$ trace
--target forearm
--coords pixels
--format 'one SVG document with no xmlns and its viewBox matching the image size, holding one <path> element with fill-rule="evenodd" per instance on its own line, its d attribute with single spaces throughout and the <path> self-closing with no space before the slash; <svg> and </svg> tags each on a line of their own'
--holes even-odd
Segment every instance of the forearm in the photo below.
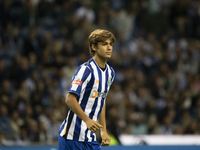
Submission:
<svg viewBox="0 0 200 150">
<path fill-rule="evenodd" d="M 90 119 L 85 113 L 80 106 L 76 99 L 75 95 L 70 93 L 68 93 L 66 97 L 66 98 L 65 102 L 70 109 L 82 120 L 85 122 L 89 120 Z"/>
<path fill-rule="evenodd" d="M 103 124 L 103 126 L 100 131 L 101 136 L 102 140 L 102 141 L 101 145 L 104 146 L 109 146 L 110 144 L 111 139 L 110 138 L 107 132 L 106 125 L 106 120 L 105 115 L 106 111 L 105 113 L 106 108 L 106 104 L 104 104 L 102 111 L 99 117 L 99 122 L 102 126 Z"/>
<path fill-rule="evenodd" d="M 105 112 L 106 108 L 106 104 L 104 104 L 103 108 L 98 120 L 99 122 L 103 127 L 102 129 L 101 127 L 101 132 L 107 132 L 106 125 L 106 120 L 105 116 L 106 110 Z"/>
</svg>

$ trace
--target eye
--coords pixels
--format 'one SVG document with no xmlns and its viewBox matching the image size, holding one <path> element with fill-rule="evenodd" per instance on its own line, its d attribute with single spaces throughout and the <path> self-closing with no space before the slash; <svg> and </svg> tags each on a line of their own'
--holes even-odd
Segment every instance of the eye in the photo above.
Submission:
<svg viewBox="0 0 200 150">
<path fill-rule="evenodd" d="M 106 45 L 107 43 L 106 42 L 102 42 L 102 45 Z"/>
</svg>

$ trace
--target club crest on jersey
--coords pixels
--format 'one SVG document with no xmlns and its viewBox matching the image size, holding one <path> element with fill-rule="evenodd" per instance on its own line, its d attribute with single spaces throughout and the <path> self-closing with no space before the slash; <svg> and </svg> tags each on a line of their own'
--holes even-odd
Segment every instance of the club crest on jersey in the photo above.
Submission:
<svg viewBox="0 0 200 150">
<path fill-rule="evenodd" d="M 111 78 L 111 77 L 110 76 L 107 83 L 109 87 L 112 83 Z"/>
</svg>

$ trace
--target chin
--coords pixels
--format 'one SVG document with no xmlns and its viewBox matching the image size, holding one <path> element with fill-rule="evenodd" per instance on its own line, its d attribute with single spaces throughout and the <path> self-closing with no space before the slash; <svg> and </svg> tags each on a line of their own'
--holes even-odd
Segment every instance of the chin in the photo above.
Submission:
<svg viewBox="0 0 200 150">
<path fill-rule="evenodd" d="M 106 59 L 110 59 L 112 57 L 106 57 Z"/>
<path fill-rule="evenodd" d="M 109 55 L 106 57 L 107 59 L 111 58 L 111 55 Z"/>
</svg>

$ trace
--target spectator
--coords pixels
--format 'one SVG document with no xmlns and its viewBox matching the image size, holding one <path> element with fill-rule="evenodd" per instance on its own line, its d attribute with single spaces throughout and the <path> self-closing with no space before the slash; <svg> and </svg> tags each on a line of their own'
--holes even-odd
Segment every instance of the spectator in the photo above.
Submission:
<svg viewBox="0 0 200 150">
<path fill-rule="evenodd" d="M 11 126 L 15 136 L 17 136 L 21 134 L 21 130 L 20 132 L 21 126 L 25 125 L 24 124 L 24 121 L 20 118 L 18 110 L 14 110 L 12 113 L 11 118 L 12 116 L 11 121 Z"/>
<path fill-rule="evenodd" d="M 1 82 L 5 79 L 7 78 L 8 80 L 9 77 L 8 69 L 9 70 L 5 65 L 5 62 L 2 60 L 0 60 L 0 82 Z"/>
<path fill-rule="evenodd" d="M 58 132 L 56 131 L 58 131 L 60 127 L 60 123 L 57 119 L 55 115 L 52 115 L 50 119 L 51 121 L 51 129 L 52 139 L 53 141 L 57 141 L 58 139 Z"/>
<path fill-rule="evenodd" d="M 90 0 L 84 0 L 83 3 L 83 5 L 76 10 L 76 15 L 79 20 L 84 19 L 82 18 L 87 18 L 85 19 L 89 22 L 94 22 L 95 18 L 95 13 L 93 9 L 91 8 L 92 4 L 92 1 Z"/>
<path fill-rule="evenodd" d="M 13 140 L 14 138 L 14 134 L 12 133 L 14 133 L 11 125 L 11 121 L 9 117 L 8 111 L 6 105 L 2 104 L 1 103 L 0 110 L 0 123 L 1 121 L 0 127 L 0 131 L 4 136 L 5 138 L 9 140 Z"/>
<path fill-rule="evenodd" d="M 143 135 L 148 133 L 147 129 L 147 125 L 143 123 L 144 119 L 144 115 L 143 117 L 141 113 L 135 113 L 133 117 L 133 123 L 131 125 L 131 133 L 134 135 Z"/>
<path fill-rule="evenodd" d="M 19 137 L 17 137 L 16 144 L 16 145 L 21 146 L 26 146 L 30 145 L 30 139 L 28 137 L 28 131 L 26 127 L 25 126 L 21 126 L 20 129 Z"/>
<path fill-rule="evenodd" d="M 14 89 L 13 91 L 12 86 L 10 80 L 6 79 L 2 81 L 0 90 L 0 94 L 1 96 L 4 95 L 8 97 L 8 98 L 12 100 L 14 96 Z"/>
<path fill-rule="evenodd" d="M 39 137 L 40 134 L 39 129 L 39 125 L 37 121 L 33 119 L 30 119 L 28 123 L 28 138 L 29 138 L 31 142 L 39 142 L 40 140 L 40 135 Z"/>
</svg>

